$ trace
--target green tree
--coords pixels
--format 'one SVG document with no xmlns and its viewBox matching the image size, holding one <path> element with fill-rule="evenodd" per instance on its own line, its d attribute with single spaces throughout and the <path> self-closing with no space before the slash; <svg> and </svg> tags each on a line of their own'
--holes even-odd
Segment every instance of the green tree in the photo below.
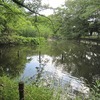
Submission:
<svg viewBox="0 0 100 100">
<path fill-rule="evenodd" d="M 66 1 L 64 6 L 61 7 L 63 8 L 59 10 L 59 8 L 55 15 L 56 17 L 57 13 L 61 21 L 61 19 L 63 19 L 61 24 L 60 27 L 60 33 L 68 37 L 80 37 L 82 35 L 91 33 L 90 34 L 94 33 L 92 32 L 97 32 L 99 35 L 100 31 L 100 27 L 99 29 L 100 23 L 100 4 L 98 0 L 90 1 L 92 0 L 77 0 L 79 1 L 75 0 L 68 0 Z M 63 13 L 60 13 L 61 12 Z"/>
</svg>

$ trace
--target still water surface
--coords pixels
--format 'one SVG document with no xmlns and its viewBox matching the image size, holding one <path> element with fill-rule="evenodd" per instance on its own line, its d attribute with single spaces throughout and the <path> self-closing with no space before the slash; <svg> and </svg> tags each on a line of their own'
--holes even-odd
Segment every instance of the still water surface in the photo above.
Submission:
<svg viewBox="0 0 100 100">
<path fill-rule="evenodd" d="M 86 87 L 85 83 L 91 84 L 93 81 L 94 80 L 100 78 L 100 46 L 96 46 L 83 44 L 76 43 L 74 40 L 74 42 L 70 41 L 64 41 L 62 42 L 50 42 L 40 46 L 35 47 L 33 46 L 19 46 L 9 47 L 3 46 L 5 47 L 0 47 L 0 75 L 1 77 L 4 73 L 5 74 L 14 78 L 19 77 L 19 78 L 21 81 L 30 82 L 30 81 L 35 83 L 33 84 L 40 84 L 40 83 L 51 87 L 60 85 L 61 86 L 70 85 L 72 89 L 79 91 L 83 91 L 84 94 L 90 90 Z"/>
</svg>

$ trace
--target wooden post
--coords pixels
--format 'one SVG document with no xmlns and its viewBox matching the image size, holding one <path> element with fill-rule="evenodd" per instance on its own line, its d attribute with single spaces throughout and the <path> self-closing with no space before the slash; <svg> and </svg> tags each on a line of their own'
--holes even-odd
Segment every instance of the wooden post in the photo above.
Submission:
<svg viewBox="0 0 100 100">
<path fill-rule="evenodd" d="M 2 59 L 2 50 L 0 50 L 0 55 Z"/>
<path fill-rule="evenodd" d="M 64 59 L 64 54 L 62 52 L 62 57 L 61 58 L 63 62 Z"/>
<path fill-rule="evenodd" d="M 41 63 L 41 52 L 39 50 L 39 63 Z"/>
<path fill-rule="evenodd" d="M 23 82 L 19 82 L 19 100 L 24 100 L 24 83 Z"/>
<path fill-rule="evenodd" d="M 19 49 L 17 53 L 19 59 L 20 56 L 20 52 Z"/>
</svg>

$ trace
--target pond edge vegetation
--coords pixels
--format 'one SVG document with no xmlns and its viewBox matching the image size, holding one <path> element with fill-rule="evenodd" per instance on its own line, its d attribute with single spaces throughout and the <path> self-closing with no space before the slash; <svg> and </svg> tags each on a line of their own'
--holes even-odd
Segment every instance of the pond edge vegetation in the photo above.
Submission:
<svg viewBox="0 0 100 100">
<path fill-rule="evenodd" d="M 81 95 L 76 96 L 78 95 L 75 96 L 77 97 L 71 97 L 71 96 L 67 94 L 66 95 L 67 91 L 63 92 L 61 88 L 59 86 L 57 89 L 44 86 L 37 86 L 34 84 L 25 84 L 24 95 L 25 100 L 71 100 L 73 98 L 75 100 L 83 100 L 81 99 L 88 100 L 99 100 L 100 98 L 100 80 L 99 80 L 95 82 L 94 83 L 93 89 L 92 87 L 91 90 L 89 97 L 87 98 Z M 19 83 L 17 80 L 14 80 L 4 75 L 3 77 L 0 77 L 0 91 L 1 95 L 0 96 L 0 100 L 18 100 L 19 98 L 18 82 Z"/>
</svg>

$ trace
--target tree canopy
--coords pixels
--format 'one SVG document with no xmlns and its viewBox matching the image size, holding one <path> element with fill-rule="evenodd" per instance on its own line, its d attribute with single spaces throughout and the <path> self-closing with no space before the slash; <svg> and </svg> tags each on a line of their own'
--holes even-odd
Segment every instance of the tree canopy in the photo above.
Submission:
<svg viewBox="0 0 100 100">
<path fill-rule="evenodd" d="M 41 0 L 0 0 L 0 24 L 0 43 L 15 43 L 17 39 L 17 43 L 20 39 L 23 43 L 24 39 L 28 41 L 34 41 L 34 39 L 32 38 L 39 37 L 43 37 L 47 38 L 54 37 L 58 37 L 77 38 L 83 35 L 92 35 L 94 31 L 95 32 L 96 32 L 98 36 L 100 33 L 100 5 L 99 0 L 67 0 L 64 5 L 63 5 L 60 7 L 54 9 L 54 14 L 51 15 L 47 17 L 44 15 L 40 14 L 40 11 L 44 9 L 51 8 L 45 5 L 43 6 L 41 2 L 43 1 Z"/>
<path fill-rule="evenodd" d="M 82 35 L 87 34 L 88 36 L 89 32 L 92 36 L 92 32 L 98 32 L 96 33 L 100 34 L 100 4 L 99 0 L 67 0 L 64 5 L 60 8 L 58 8 L 55 10 L 56 12 L 54 15 L 55 18 L 59 16 L 59 18 L 58 18 L 60 22 L 59 24 L 61 25 L 59 25 L 57 24 L 58 22 L 57 20 L 56 24 L 58 25 L 60 29 L 60 33 L 66 35 L 67 37 L 70 36 L 72 37 L 79 36 L 79 34 Z"/>
<path fill-rule="evenodd" d="M 21 1 L 23 0 L 0 0 L 0 12 L 1 10 L 0 17 L 0 41 L 1 45 L 3 42 L 3 44 L 14 43 L 21 41 L 21 42 L 25 41 L 25 43 L 30 41 L 31 42 L 35 40 L 33 39 L 37 40 L 36 39 L 35 37 L 39 37 L 41 33 L 42 38 L 43 37 L 47 37 L 50 35 L 47 33 L 52 33 L 52 30 L 48 27 L 51 22 L 50 18 L 40 14 L 39 13 L 40 9 L 41 10 L 46 8 L 41 5 L 41 0 L 28 0 L 30 1 L 25 0 Z"/>
</svg>

